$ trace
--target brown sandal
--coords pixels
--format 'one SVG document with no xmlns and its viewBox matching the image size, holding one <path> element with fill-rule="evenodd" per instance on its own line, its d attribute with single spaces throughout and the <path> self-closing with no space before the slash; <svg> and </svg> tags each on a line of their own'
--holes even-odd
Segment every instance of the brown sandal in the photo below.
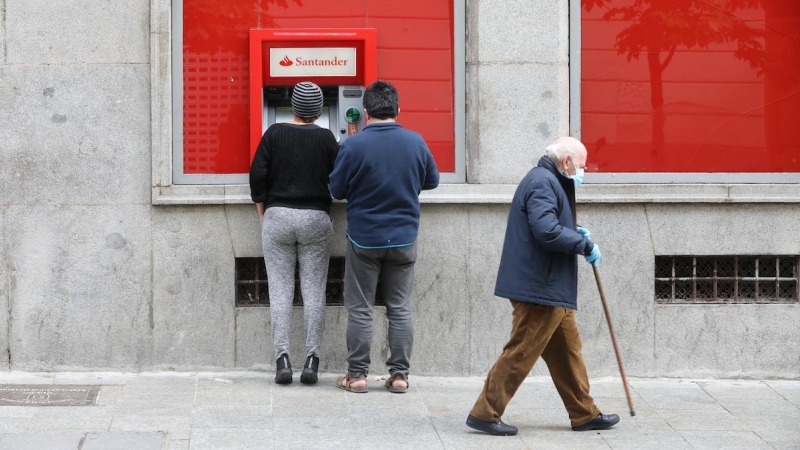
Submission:
<svg viewBox="0 0 800 450">
<path fill-rule="evenodd" d="M 348 373 L 345 375 L 337 378 L 336 382 L 336 386 L 341 389 L 351 392 L 358 393 L 368 393 L 368 388 L 366 382 L 367 380 L 365 375 L 363 374 L 356 378 L 351 377 Z M 364 381 L 364 386 L 352 386 L 353 383 L 363 381 Z"/>
<path fill-rule="evenodd" d="M 406 393 L 408 389 L 409 384 L 407 376 L 400 372 L 398 372 L 393 375 L 386 381 L 385 386 L 390 392 L 395 393 Z M 405 383 L 405 386 L 395 386 L 394 383 L 396 381 L 401 381 Z"/>
</svg>

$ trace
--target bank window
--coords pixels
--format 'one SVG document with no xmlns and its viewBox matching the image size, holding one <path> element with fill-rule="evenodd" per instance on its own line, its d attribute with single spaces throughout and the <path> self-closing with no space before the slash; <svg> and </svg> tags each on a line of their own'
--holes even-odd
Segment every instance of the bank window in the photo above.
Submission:
<svg viewBox="0 0 800 450">
<path fill-rule="evenodd" d="M 796 125 L 800 112 L 800 41 L 796 31 L 800 29 L 800 2 L 793 0 L 721 1 L 645 0 L 575 0 L 572 6 L 573 13 L 579 12 L 579 38 L 571 36 L 572 55 L 581 54 L 573 72 L 573 89 L 579 88 L 579 116 L 572 116 L 573 133 L 580 135 L 590 152 L 588 170 L 602 174 L 595 180 L 612 181 L 612 177 L 622 181 L 713 181 L 800 182 L 800 128 Z"/>
<path fill-rule="evenodd" d="M 378 78 L 392 82 L 399 89 L 401 112 L 398 121 L 407 128 L 421 133 L 430 147 L 445 181 L 464 182 L 463 127 L 463 60 L 464 44 L 463 19 L 464 0 L 410 0 L 403 2 L 389 2 L 378 0 L 223 0 L 183 0 L 173 2 L 173 130 L 173 184 L 247 184 L 251 152 L 249 141 L 249 29 L 254 28 L 377 28 L 377 56 Z"/>
</svg>

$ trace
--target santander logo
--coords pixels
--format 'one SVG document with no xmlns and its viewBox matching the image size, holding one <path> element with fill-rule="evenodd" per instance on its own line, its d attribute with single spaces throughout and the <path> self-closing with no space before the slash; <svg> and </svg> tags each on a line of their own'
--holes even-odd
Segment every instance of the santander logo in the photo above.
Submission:
<svg viewBox="0 0 800 450">
<path fill-rule="evenodd" d="M 341 77 L 351 77 L 356 75 L 356 49 L 352 47 L 338 47 L 278 48 L 269 48 L 269 69 L 271 77 L 316 77 L 320 76 Z"/>
</svg>

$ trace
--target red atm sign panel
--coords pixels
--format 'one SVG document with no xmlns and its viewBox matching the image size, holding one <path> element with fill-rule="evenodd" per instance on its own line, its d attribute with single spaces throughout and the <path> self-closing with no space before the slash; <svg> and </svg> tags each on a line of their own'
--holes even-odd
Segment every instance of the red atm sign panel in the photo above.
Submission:
<svg viewBox="0 0 800 450">
<path fill-rule="evenodd" d="M 365 84 L 364 64 L 364 40 L 327 40 L 320 36 L 317 41 L 307 40 L 264 40 L 261 45 L 262 81 L 264 86 L 287 85 L 310 80 L 320 84 Z"/>
<path fill-rule="evenodd" d="M 270 48 L 269 59 L 269 77 L 320 77 L 343 76 L 356 76 L 357 59 L 355 47 L 339 47 L 335 48 L 323 47 L 316 48 Z"/>
</svg>

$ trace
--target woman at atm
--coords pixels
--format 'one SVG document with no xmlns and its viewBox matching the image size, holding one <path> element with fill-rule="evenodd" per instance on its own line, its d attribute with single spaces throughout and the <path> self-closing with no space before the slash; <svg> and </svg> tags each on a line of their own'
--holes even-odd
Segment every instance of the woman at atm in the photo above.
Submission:
<svg viewBox="0 0 800 450">
<path fill-rule="evenodd" d="M 329 189 L 329 177 L 338 152 L 338 145 L 331 131 L 313 124 L 321 115 L 323 104 L 323 93 L 319 86 L 310 82 L 300 82 L 293 89 L 291 103 L 294 120 L 288 123 L 275 123 L 267 129 L 259 144 L 251 166 L 250 177 L 251 196 L 262 223 L 262 242 L 269 287 L 272 338 L 276 363 L 276 384 L 290 384 L 293 376 L 289 354 L 295 280 L 295 268 L 299 267 L 300 287 L 304 303 L 305 335 L 305 363 L 300 379 L 301 383 L 312 384 L 317 383 L 321 340 L 324 327 L 325 297 L 332 231 L 330 215 L 331 197 Z"/>
</svg>

